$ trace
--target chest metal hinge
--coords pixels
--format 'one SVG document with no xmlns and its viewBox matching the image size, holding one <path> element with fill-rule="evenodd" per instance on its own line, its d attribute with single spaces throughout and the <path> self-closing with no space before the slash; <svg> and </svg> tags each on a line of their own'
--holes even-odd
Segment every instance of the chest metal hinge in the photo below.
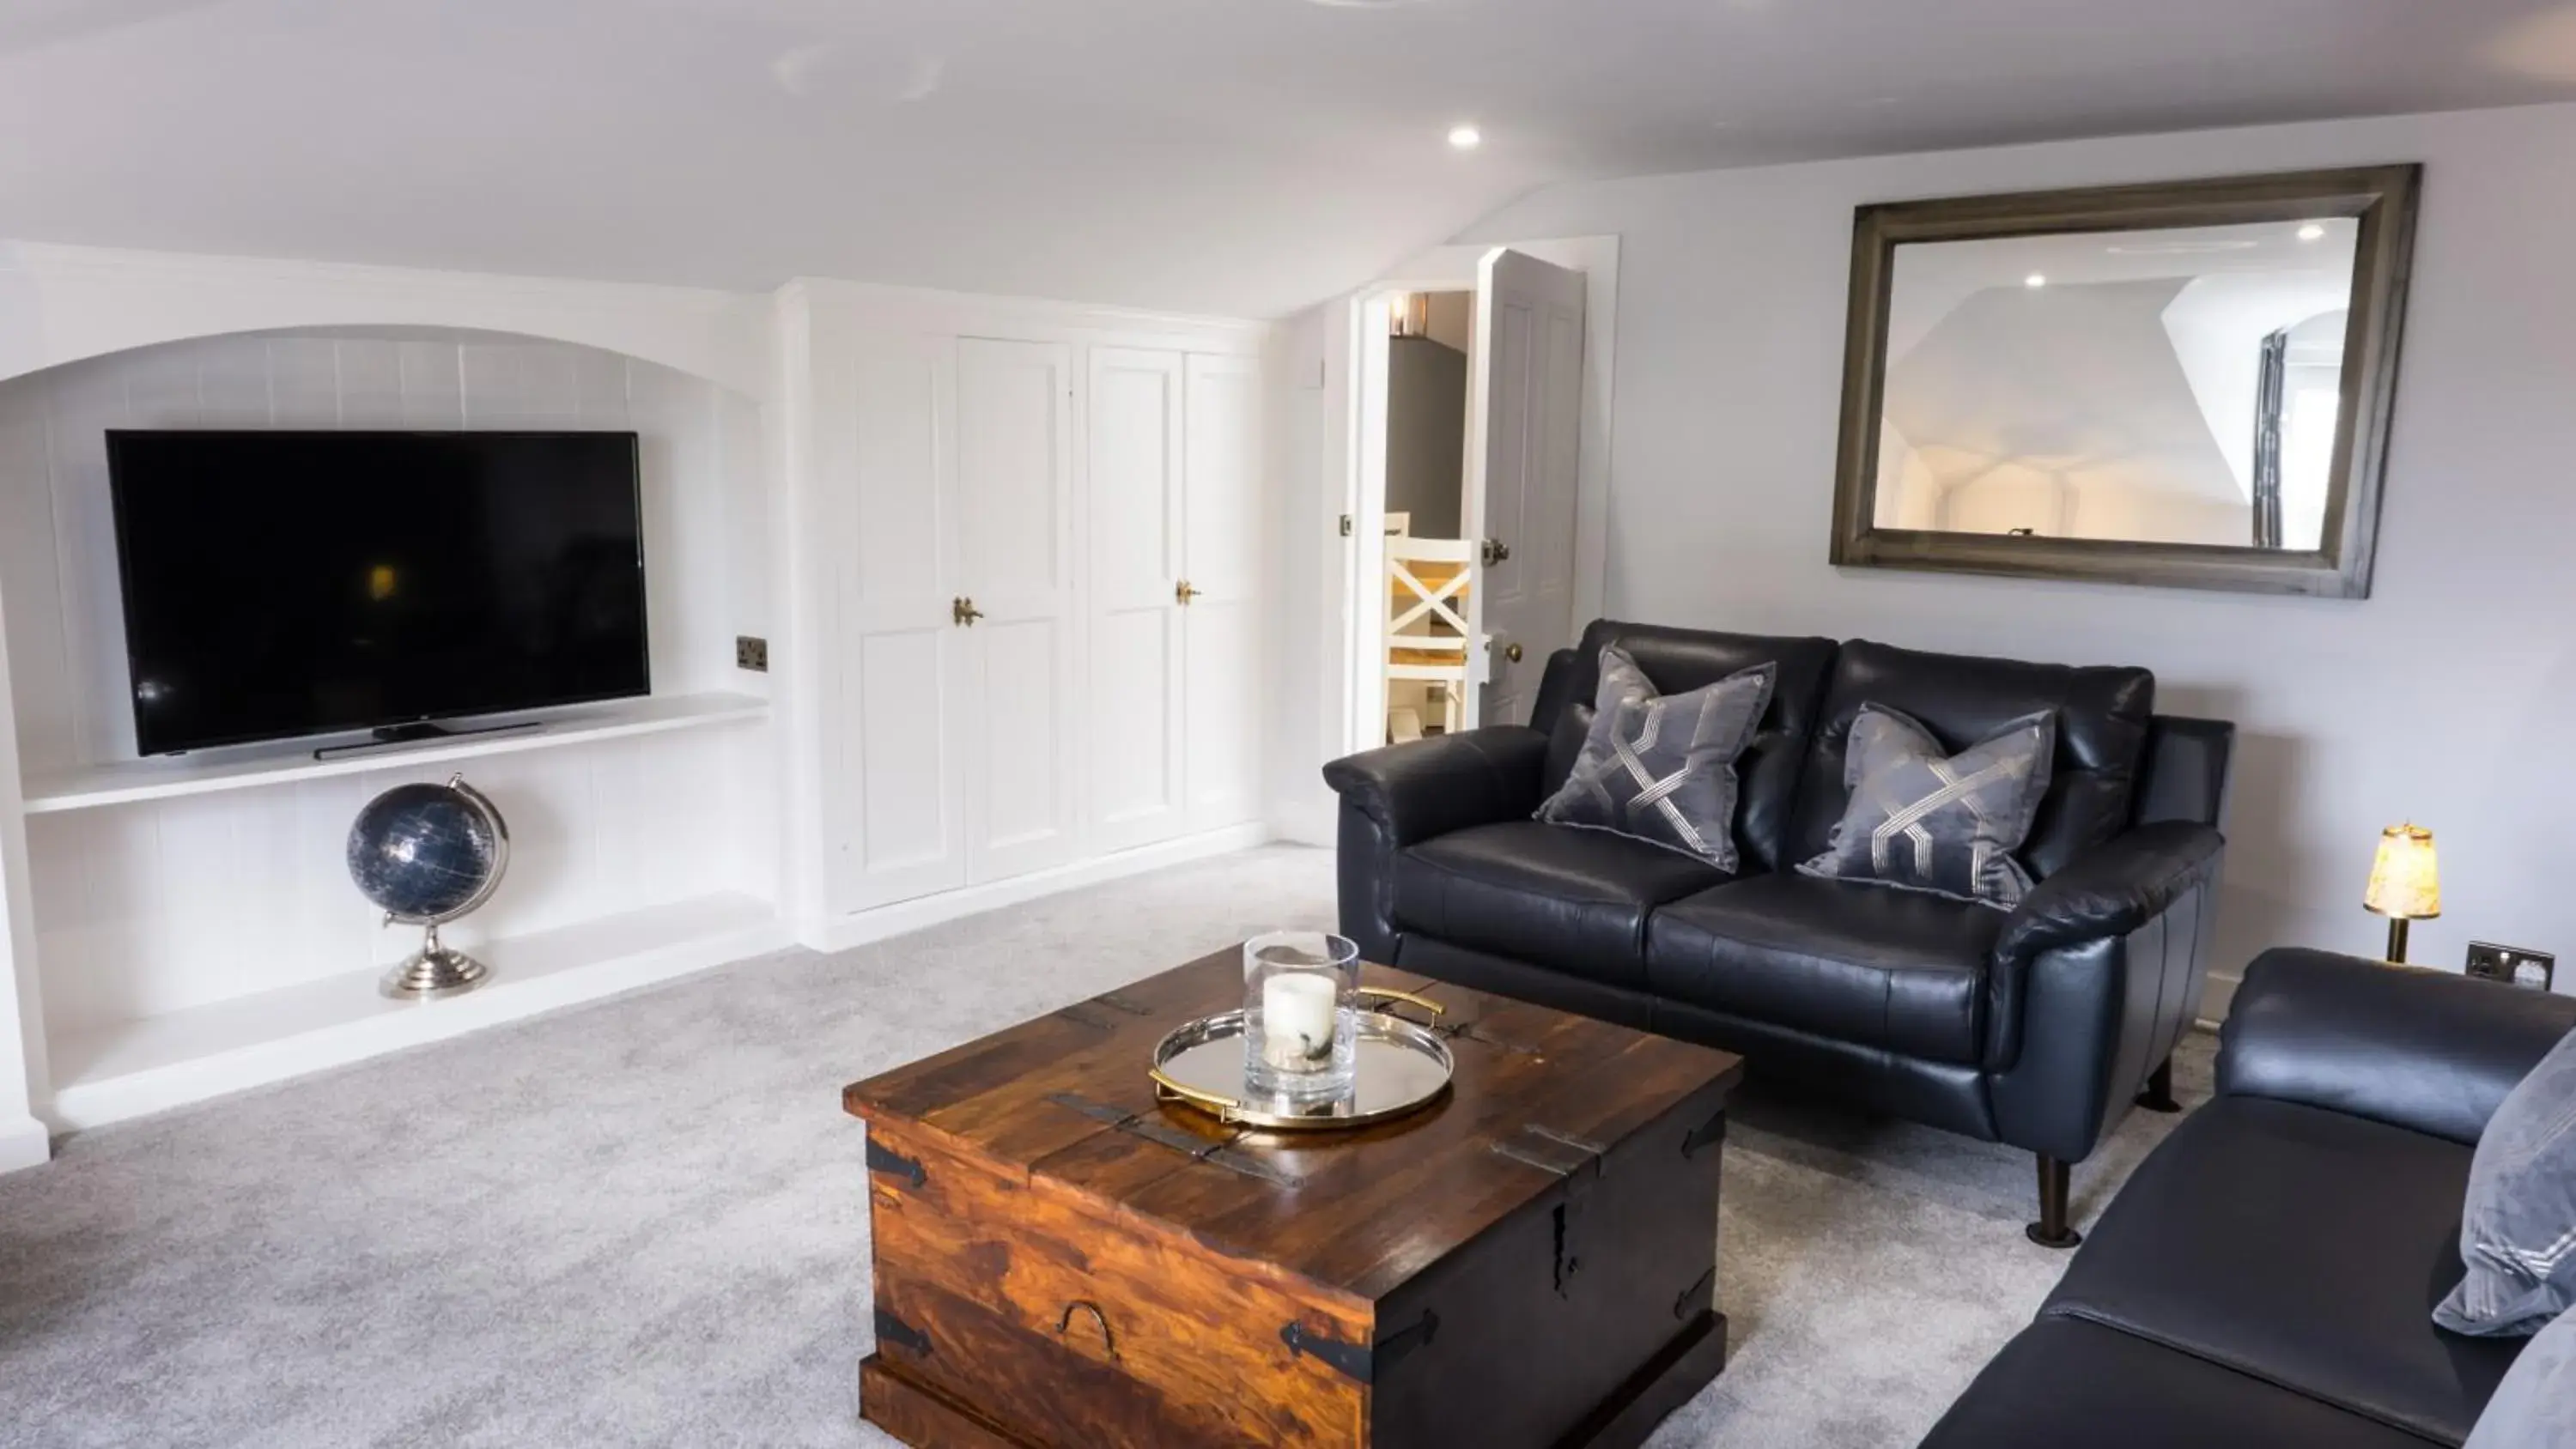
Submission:
<svg viewBox="0 0 2576 1449">
<path fill-rule="evenodd" d="M 916 1191 L 926 1185 L 927 1174 L 919 1160 L 905 1157 L 880 1144 L 871 1133 L 865 1144 L 865 1162 L 868 1170 L 908 1180 Z"/>
<path fill-rule="evenodd" d="M 1681 1151 L 1686 1158 L 1694 1156 L 1705 1147 L 1723 1144 L 1726 1134 L 1727 1116 L 1722 1111 L 1705 1123 L 1690 1132 L 1682 1142 Z"/>
<path fill-rule="evenodd" d="M 932 1344 L 926 1333 L 914 1327 L 881 1306 L 874 1310 L 875 1333 L 880 1345 L 890 1344 L 917 1356 L 928 1356 L 932 1351 Z"/>
<path fill-rule="evenodd" d="M 1374 1384 L 1378 1375 L 1390 1369 L 1415 1350 L 1431 1343 L 1440 1324 L 1436 1314 L 1426 1309 L 1418 1322 L 1370 1345 L 1350 1343 L 1307 1328 L 1294 1320 L 1283 1327 L 1280 1336 L 1294 1357 L 1310 1356 L 1360 1384 Z"/>
</svg>

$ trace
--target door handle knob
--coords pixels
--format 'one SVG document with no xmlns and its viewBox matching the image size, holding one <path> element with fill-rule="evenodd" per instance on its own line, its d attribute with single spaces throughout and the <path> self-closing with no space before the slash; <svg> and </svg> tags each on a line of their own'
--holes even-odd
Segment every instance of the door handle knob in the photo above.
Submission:
<svg viewBox="0 0 2576 1449">
<path fill-rule="evenodd" d="M 1176 602 L 1185 607 L 1203 592 L 1197 590 L 1186 580 L 1181 580 L 1177 585 L 1175 591 Z"/>
<path fill-rule="evenodd" d="M 1482 560 L 1487 567 L 1495 566 L 1511 558 L 1512 552 L 1508 544 L 1496 539 L 1486 539 L 1482 546 Z"/>
<path fill-rule="evenodd" d="M 1516 664 L 1524 658 L 1524 652 L 1522 647 L 1517 641 L 1507 645 L 1504 652 L 1507 662 Z"/>
<path fill-rule="evenodd" d="M 970 627 L 985 614 L 973 605 L 971 598 L 960 597 L 952 600 L 952 620 L 957 626 Z"/>
</svg>

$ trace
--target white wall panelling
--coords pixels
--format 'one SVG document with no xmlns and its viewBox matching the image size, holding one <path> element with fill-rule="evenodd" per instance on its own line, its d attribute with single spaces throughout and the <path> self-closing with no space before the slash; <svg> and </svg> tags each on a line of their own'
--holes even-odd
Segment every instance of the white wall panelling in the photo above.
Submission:
<svg viewBox="0 0 2576 1449">
<path fill-rule="evenodd" d="M 0 245 L 0 716 L 0 924 L 18 1029 L 1 1017 L 0 1167 L 42 1156 L 41 1120 L 85 1126 L 700 968 L 786 940 L 842 943 L 1257 840 L 1272 579 L 1258 531 L 1277 514 L 1266 325 L 805 280 L 767 299 L 673 289 Z M 630 427 L 642 436 L 655 698 L 563 714 L 551 732 L 316 766 L 292 745 L 134 761 L 102 439 L 112 427 Z M 406 950 L 349 887 L 338 855 L 349 818 L 374 790 L 462 768 L 502 804 L 515 830 L 510 882 L 454 935 L 500 967 L 494 986 L 457 1002 L 395 1011 L 369 995 L 374 972 Z M 1162 605 L 1162 680 L 1141 685 L 1160 730 L 1102 718 L 1093 574 L 1128 544 L 1165 555 L 1130 570 Z M 1145 452 L 1093 455 L 1088 407 L 1122 358 L 1150 358 L 1161 419 Z M 1159 470 L 1159 538 L 1090 515 L 1095 468 Z M 734 634 L 770 637 L 774 675 L 732 668 Z M 1121 838 L 1109 801 L 1154 803 L 1161 818 Z M 1144 756 L 1127 775 L 1094 754 L 1104 739 Z M 1170 601 L 1183 567 L 1203 594 L 1186 612 Z M 964 596 L 985 614 L 970 630 L 949 617 Z"/>
<path fill-rule="evenodd" d="M 221 335 L 84 358 L 0 383 L 0 609 L 16 753 L 3 825 L 23 845 L 25 888 L 9 892 L 17 972 L 36 1018 L 26 1031 L 38 1110 L 65 1096 L 90 1104 L 55 1121 L 97 1120 L 334 1057 L 328 1042 L 214 1067 L 168 1056 L 231 1003 L 307 988 L 365 1004 L 364 982 L 411 947 L 408 931 L 385 931 L 345 877 L 340 841 L 361 803 L 390 784 L 463 770 L 501 804 L 513 827 L 512 873 L 494 902 L 452 930 L 456 940 L 573 972 L 598 923 L 673 911 L 740 945 L 743 907 L 693 914 L 691 902 L 742 901 L 775 919 L 778 788 L 764 677 L 733 668 L 732 636 L 766 631 L 772 603 L 761 409 L 755 398 L 655 363 L 560 341 L 403 324 Z M 163 762 L 135 760 L 103 435 L 108 428 L 628 428 L 640 434 L 654 700 L 558 712 L 552 736 L 502 736 L 317 767 L 304 746 L 254 746 Z M 635 981 L 635 970 L 677 958 L 620 949 L 626 964 L 602 976 L 498 998 L 523 1010 Z M 166 1086 L 145 1090 L 97 1076 L 142 1059 Z"/>
</svg>

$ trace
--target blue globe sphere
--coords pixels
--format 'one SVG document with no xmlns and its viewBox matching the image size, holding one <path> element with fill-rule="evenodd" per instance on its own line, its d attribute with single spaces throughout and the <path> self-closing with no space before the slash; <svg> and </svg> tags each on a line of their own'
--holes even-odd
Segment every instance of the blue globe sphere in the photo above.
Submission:
<svg viewBox="0 0 2576 1449">
<path fill-rule="evenodd" d="M 442 922 L 469 911 L 488 897 L 507 861 L 507 827 L 496 807 L 457 777 L 444 785 L 408 784 L 383 792 L 362 809 L 350 831 L 345 854 L 353 882 L 370 902 L 400 920 L 424 924 Z"/>
</svg>

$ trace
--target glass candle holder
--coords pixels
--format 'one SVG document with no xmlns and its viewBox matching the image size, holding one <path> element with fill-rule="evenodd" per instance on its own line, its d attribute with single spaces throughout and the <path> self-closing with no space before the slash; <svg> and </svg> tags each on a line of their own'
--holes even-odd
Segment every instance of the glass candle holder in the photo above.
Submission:
<svg viewBox="0 0 2576 1449">
<path fill-rule="evenodd" d="M 1359 953 L 1356 943 L 1342 936 L 1310 931 L 1276 931 L 1252 938 L 1244 947 L 1245 997 L 1245 1079 L 1249 1095 L 1297 1104 L 1327 1102 L 1352 1095 L 1355 1085 Z"/>
</svg>

